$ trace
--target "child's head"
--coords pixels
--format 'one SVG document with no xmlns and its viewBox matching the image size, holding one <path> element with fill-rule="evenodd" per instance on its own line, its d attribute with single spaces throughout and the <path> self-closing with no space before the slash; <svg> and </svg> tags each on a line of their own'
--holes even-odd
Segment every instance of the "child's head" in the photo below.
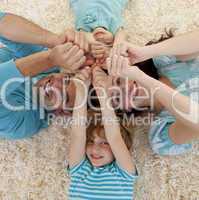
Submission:
<svg viewBox="0 0 199 200">
<path fill-rule="evenodd" d="M 107 140 L 105 135 L 105 131 L 103 126 L 101 122 L 93 123 L 95 122 L 91 123 L 87 129 L 87 135 L 86 150 L 86 154 L 91 163 L 94 167 L 101 167 L 112 162 L 115 159 L 113 153 L 109 144 Z M 121 134 L 124 141 L 128 148 L 129 149 L 131 148 L 132 142 L 130 134 L 125 127 L 121 126 L 120 125 Z"/>
</svg>

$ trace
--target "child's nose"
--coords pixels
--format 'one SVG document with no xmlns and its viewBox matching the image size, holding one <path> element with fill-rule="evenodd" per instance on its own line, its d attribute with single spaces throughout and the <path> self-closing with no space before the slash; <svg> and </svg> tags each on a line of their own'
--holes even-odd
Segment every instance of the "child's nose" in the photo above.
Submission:
<svg viewBox="0 0 199 200">
<path fill-rule="evenodd" d="M 93 153 L 99 153 L 100 149 L 100 145 L 98 144 L 94 144 L 93 149 Z"/>
</svg>

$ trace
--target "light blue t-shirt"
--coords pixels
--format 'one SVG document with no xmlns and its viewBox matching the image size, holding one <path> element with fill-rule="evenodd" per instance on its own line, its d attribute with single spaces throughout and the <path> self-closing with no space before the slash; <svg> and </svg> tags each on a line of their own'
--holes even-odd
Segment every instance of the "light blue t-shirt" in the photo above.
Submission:
<svg viewBox="0 0 199 200">
<path fill-rule="evenodd" d="M 153 59 L 155 65 L 158 71 L 159 75 L 168 78 L 171 82 L 181 94 L 191 97 L 192 100 L 199 102 L 199 60 L 197 59 L 187 61 L 183 62 L 178 60 L 173 56 L 160 56 Z M 192 150 L 192 144 L 184 144 L 178 145 L 173 143 L 169 136 L 169 127 L 176 121 L 175 117 L 171 115 L 168 111 L 163 111 L 158 115 L 158 119 L 152 123 L 149 135 L 149 140 L 153 151 L 161 155 L 178 155 Z"/>
<path fill-rule="evenodd" d="M 46 50 L 45 48 L 37 45 L 33 45 L 14 42 L 0 36 L 0 43 L 3 43 L 6 47 L 0 49 L 0 90 L 2 95 L 3 86 L 5 86 L 6 81 L 10 80 L 14 78 L 20 79 L 20 81 L 17 80 L 8 86 L 4 95 L 9 106 L 24 106 L 28 101 L 32 105 L 32 95 L 31 91 L 32 85 L 30 85 L 30 95 L 25 95 L 25 87 L 26 79 L 20 72 L 16 66 L 14 60 L 34 53 Z M 9 109 L 3 102 L 3 98 L 0 98 L 0 138 L 13 139 L 17 139 L 26 138 L 38 133 L 42 128 L 46 128 L 48 125 L 46 121 L 43 117 L 40 112 L 40 108 L 34 110 L 31 106 L 29 109 L 22 109 L 19 111 L 14 111 L 13 109 Z M 59 68 L 54 68 L 46 72 L 40 74 L 34 78 L 38 78 L 44 77 L 51 73 L 59 72 Z M 0 21 L 6 14 L 0 11 Z"/>
<path fill-rule="evenodd" d="M 92 32 L 95 28 L 99 27 L 103 27 L 105 28 L 112 33 L 115 34 L 120 27 L 122 26 L 123 22 L 122 18 L 122 14 L 126 5 L 128 1 L 129 0 L 76 0 L 70 0 L 70 3 L 71 7 L 75 14 L 75 19 L 76 29 L 79 30 L 81 29 L 88 32 Z"/>
<path fill-rule="evenodd" d="M 72 200 L 132 200 L 134 191 L 134 185 L 137 178 L 137 175 L 129 173 L 122 169 L 118 165 L 115 161 L 105 166 L 96 168 L 97 167 L 93 167 L 89 160 L 86 158 L 76 166 L 71 169 L 68 169 L 69 174 L 71 179 L 69 190 L 69 199 Z"/>
</svg>

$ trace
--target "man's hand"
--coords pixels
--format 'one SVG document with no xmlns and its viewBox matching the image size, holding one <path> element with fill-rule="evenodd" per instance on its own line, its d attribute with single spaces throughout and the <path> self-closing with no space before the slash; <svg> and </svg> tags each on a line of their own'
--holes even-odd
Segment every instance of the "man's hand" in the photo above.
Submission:
<svg viewBox="0 0 199 200">
<path fill-rule="evenodd" d="M 81 31 L 76 31 L 73 29 L 67 29 L 67 30 L 63 32 L 63 33 L 59 35 L 59 39 L 61 43 L 59 44 L 65 44 L 63 43 L 69 42 L 73 43 L 78 46 L 80 46 L 78 47 L 86 52 L 90 51 L 89 50 L 89 46 L 86 36 L 85 32 Z"/>
<path fill-rule="evenodd" d="M 55 46 L 51 51 L 49 57 L 50 63 L 51 61 L 54 66 L 59 66 L 65 69 L 69 69 L 70 70 L 75 71 L 82 67 L 86 60 L 86 56 L 85 58 L 84 53 L 77 45 L 73 45 L 72 43 L 66 43 L 66 44 Z"/>
</svg>

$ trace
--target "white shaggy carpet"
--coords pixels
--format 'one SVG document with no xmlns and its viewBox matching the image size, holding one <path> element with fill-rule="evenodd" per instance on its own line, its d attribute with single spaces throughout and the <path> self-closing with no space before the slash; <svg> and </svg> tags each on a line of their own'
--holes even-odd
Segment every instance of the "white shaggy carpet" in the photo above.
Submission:
<svg viewBox="0 0 199 200">
<path fill-rule="evenodd" d="M 67 160 L 67 152 L 69 141 L 69 137 L 66 130 L 53 126 L 31 139 L 15 142 L 0 140 L 0 200 L 62 200 L 67 199 L 67 186 L 69 181 L 64 171 L 64 160 Z M 153 154 L 149 146 L 147 138 L 147 127 L 140 126 L 135 129 L 134 140 L 134 145 L 136 160 L 140 176 L 136 186 L 135 200 L 199 200 L 199 146 L 197 143 L 192 153 L 182 156 L 170 158 L 168 157 L 160 157 Z M 165 28 L 177 28 L 177 34 L 195 29 L 199 24 L 199 0 L 132 0 L 125 14 L 126 28 L 130 33 L 132 41 L 137 44 L 142 44 L 154 38 L 158 38 Z M 68 0 L 0 0 L 0 9 L 18 14 L 30 19 L 44 27 L 55 32 L 59 32 L 63 30 L 67 27 L 73 25 L 73 19 L 71 14 L 69 14 Z"/>
</svg>

